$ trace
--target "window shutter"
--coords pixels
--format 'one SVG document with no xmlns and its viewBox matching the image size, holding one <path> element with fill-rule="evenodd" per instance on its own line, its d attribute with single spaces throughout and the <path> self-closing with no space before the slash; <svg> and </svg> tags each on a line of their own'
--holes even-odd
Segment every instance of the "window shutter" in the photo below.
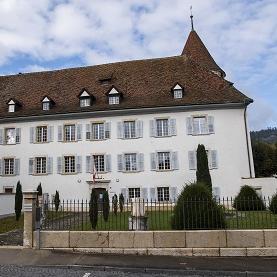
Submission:
<svg viewBox="0 0 277 277">
<path fill-rule="evenodd" d="M 48 157 L 47 160 L 47 174 L 52 174 L 53 172 L 53 158 L 52 157 Z"/>
<path fill-rule="evenodd" d="M 186 121 L 187 133 L 188 135 L 192 135 L 193 134 L 193 130 L 192 117 L 187 117 Z"/>
<path fill-rule="evenodd" d="M 29 161 L 29 175 L 33 175 L 34 171 L 34 158 L 30 158 Z"/>
<path fill-rule="evenodd" d="M 62 170 L 63 172 L 62 167 L 62 157 L 57 157 L 57 174 L 62 174 Z"/>
<path fill-rule="evenodd" d="M 150 201 L 155 201 L 156 199 L 156 188 L 152 187 L 150 189 Z"/>
<path fill-rule="evenodd" d="M 63 141 L 63 126 L 59 125 L 61 126 L 58 126 L 58 140 L 59 142 Z"/>
<path fill-rule="evenodd" d="M 30 143 L 34 143 L 35 137 L 35 131 L 34 127 L 30 127 Z"/>
<path fill-rule="evenodd" d="M 217 150 L 213 150 L 209 151 L 211 152 L 211 168 L 215 169 L 218 168 L 218 161 L 217 154 Z"/>
<path fill-rule="evenodd" d="M 86 124 L 86 140 L 91 140 L 91 124 Z"/>
<path fill-rule="evenodd" d="M 137 120 L 136 123 L 136 135 L 138 138 L 142 138 L 143 136 L 143 121 L 139 120 Z"/>
<path fill-rule="evenodd" d="M 127 189 L 126 188 L 122 188 L 121 191 L 122 196 L 123 194 L 124 199 L 124 203 L 128 202 L 127 201 Z"/>
<path fill-rule="evenodd" d="M 3 159 L 0 159 L 0 176 L 3 175 Z"/>
<path fill-rule="evenodd" d="M 118 171 L 123 171 L 124 168 L 123 163 L 123 155 L 122 154 L 118 154 L 117 157 L 118 167 Z"/>
<path fill-rule="evenodd" d="M 177 187 L 170 187 L 170 200 L 171 202 L 175 202 L 177 199 Z"/>
<path fill-rule="evenodd" d="M 2 129 L 0 129 L 0 145 L 3 144 L 4 144 L 4 130 Z"/>
<path fill-rule="evenodd" d="M 144 154 L 142 153 L 138 153 L 140 154 L 137 154 L 138 167 L 138 171 L 144 171 Z"/>
<path fill-rule="evenodd" d="M 105 128 L 105 139 L 110 139 L 111 135 L 111 123 L 109 122 L 105 122 L 104 126 Z"/>
<path fill-rule="evenodd" d="M 82 156 L 77 156 L 76 159 L 77 157 L 76 161 L 77 159 L 77 173 L 82 173 Z"/>
<path fill-rule="evenodd" d="M 80 141 L 82 140 L 82 124 L 77 124 L 77 140 Z"/>
<path fill-rule="evenodd" d="M 106 156 L 105 154 L 105 171 L 107 172 L 111 172 L 111 155 L 107 154 Z"/>
<path fill-rule="evenodd" d="M 15 175 L 20 175 L 20 160 L 18 159 L 13 160 L 15 161 L 15 168 L 14 169 Z"/>
<path fill-rule="evenodd" d="M 91 155 L 87 155 L 86 158 L 86 173 L 92 173 L 92 156 Z"/>
<path fill-rule="evenodd" d="M 169 128 L 170 126 L 169 131 L 171 136 L 176 136 L 177 133 L 176 128 L 176 119 L 170 119 L 169 122 L 169 126 L 170 124 Z"/>
<path fill-rule="evenodd" d="M 122 139 L 123 137 L 123 122 L 118 122 L 117 125 L 117 134 L 118 138 Z"/>
<path fill-rule="evenodd" d="M 48 134 L 47 132 L 48 138 L 48 142 L 53 142 L 54 138 L 54 126 L 48 126 L 47 130 Z"/>
<path fill-rule="evenodd" d="M 208 131 L 210 134 L 214 133 L 214 117 L 212 116 L 208 116 Z"/>
<path fill-rule="evenodd" d="M 155 137 L 156 135 L 156 127 L 155 122 L 156 124 L 155 120 L 150 120 L 150 135 L 151 137 Z"/>
<path fill-rule="evenodd" d="M 19 144 L 21 140 L 21 128 L 16 128 L 16 144 Z"/>
<path fill-rule="evenodd" d="M 212 163 L 211 150 L 206 149 L 207 152 L 206 153 L 208 161 L 208 165 L 209 169 L 212 169 Z"/>
<path fill-rule="evenodd" d="M 142 188 L 142 197 L 145 202 L 147 202 L 148 198 L 148 192 L 147 188 Z"/>
<path fill-rule="evenodd" d="M 156 170 L 157 168 L 156 153 L 151 153 L 150 156 L 151 161 L 150 162 L 151 166 L 151 170 Z"/>
<path fill-rule="evenodd" d="M 172 167 L 170 167 L 174 170 L 175 170 L 179 169 L 178 154 L 177 152 L 171 152 L 171 161 Z"/>
<path fill-rule="evenodd" d="M 189 151 L 188 153 L 189 165 L 189 169 L 192 170 L 196 170 L 196 151 Z"/>
</svg>

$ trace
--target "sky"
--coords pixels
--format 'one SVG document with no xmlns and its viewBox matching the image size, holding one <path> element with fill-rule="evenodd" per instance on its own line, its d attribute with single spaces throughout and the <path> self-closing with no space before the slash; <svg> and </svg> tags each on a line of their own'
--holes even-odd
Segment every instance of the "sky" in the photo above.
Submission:
<svg viewBox="0 0 277 277">
<path fill-rule="evenodd" d="M 190 23 L 190 6 L 193 5 L 194 25 L 195 29 L 216 61 L 227 74 L 226 79 L 232 81 L 237 88 L 250 97 L 254 99 L 254 103 L 249 107 L 249 125 L 251 130 L 258 130 L 264 128 L 277 127 L 277 0 L 145 0 L 0 0 L 0 75 L 15 74 L 19 72 L 31 72 L 90 65 L 137 59 L 153 58 L 180 55 L 191 28 Z"/>
</svg>

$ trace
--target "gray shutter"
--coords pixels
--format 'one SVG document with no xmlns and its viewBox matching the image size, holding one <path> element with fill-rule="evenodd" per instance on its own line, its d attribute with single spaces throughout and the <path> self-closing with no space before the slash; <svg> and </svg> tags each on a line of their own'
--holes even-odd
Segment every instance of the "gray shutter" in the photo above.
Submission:
<svg viewBox="0 0 277 277">
<path fill-rule="evenodd" d="M 188 153 L 189 165 L 189 169 L 192 170 L 196 170 L 197 165 L 196 158 L 196 151 L 189 151 Z"/>
<path fill-rule="evenodd" d="M 110 139 L 111 135 L 111 123 L 109 122 L 105 122 L 104 126 L 105 130 L 105 139 Z"/>
<path fill-rule="evenodd" d="M 209 170 L 210 169 L 212 169 L 212 163 L 211 150 L 206 149 L 206 151 L 209 151 L 207 152 L 206 152 L 208 163 Z"/>
<path fill-rule="evenodd" d="M 3 144 L 4 144 L 4 129 L 0 129 L 0 145 Z"/>
<path fill-rule="evenodd" d="M 170 201 L 175 202 L 177 199 L 177 187 L 170 187 Z"/>
<path fill-rule="evenodd" d="M 86 173 L 92 173 L 92 156 L 91 155 L 87 155 L 86 158 Z"/>
<path fill-rule="evenodd" d="M 34 158 L 29 158 L 29 175 L 35 174 L 34 173 Z"/>
<path fill-rule="evenodd" d="M 118 122 L 117 125 L 117 137 L 122 139 L 123 137 L 123 122 Z"/>
<path fill-rule="evenodd" d="M 59 125 L 61 126 L 58 126 L 58 140 L 59 142 L 63 141 L 63 126 Z"/>
<path fill-rule="evenodd" d="M 155 122 L 156 124 L 155 120 L 150 120 L 150 135 L 151 137 L 155 137 L 156 135 L 156 126 Z"/>
<path fill-rule="evenodd" d="M 209 151 L 211 152 L 211 167 L 214 169 L 218 168 L 218 161 L 217 154 L 217 150 L 213 150 Z"/>
<path fill-rule="evenodd" d="M 47 132 L 48 137 L 47 140 L 49 142 L 53 142 L 54 138 L 54 126 L 48 126 L 47 130 L 48 134 Z"/>
<path fill-rule="evenodd" d="M 122 154 L 118 154 L 117 156 L 118 170 L 119 171 L 123 171 L 124 167 L 123 162 L 123 155 Z"/>
<path fill-rule="evenodd" d="M 111 155 L 107 154 L 104 158 L 105 158 L 105 171 L 107 172 L 111 172 Z"/>
<path fill-rule="evenodd" d="M 77 173 L 82 173 L 82 156 L 78 156 L 76 157 L 77 163 L 76 161 L 77 169 Z"/>
<path fill-rule="evenodd" d="M 126 203 L 127 199 L 127 189 L 126 188 L 122 188 L 121 191 L 122 196 L 123 194 L 124 199 L 124 203 Z"/>
<path fill-rule="evenodd" d="M 20 160 L 19 159 L 15 159 L 15 170 L 14 168 L 15 175 L 20 175 Z"/>
<path fill-rule="evenodd" d="M 80 141 L 82 140 L 82 124 L 77 124 L 77 140 Z"/>
<path fill-rule="evenodd" d="M 157 168 L 157 166 L 156 153 L 151 153 L 150 156 L 151 161 L 150 162 L 151 170 L 156 170 Z"/>
<path fill-rule="evenodd" d="M 171 152 L 171 161 L 172 167 L 170 167 L 174 170 L 180 169 L 179 168 L 178 153 L 176 152 Z"/>
<path fill-rule="evenodd" d="M 212 116 L 208 116 L 208 131 L 210 134 L 214 133 L 214 117 Z"/>
<path fill-rule="evenodd" d="M 30 127 L 30 143 L 34 143 L 35 139 L 35 128 L 34 127 Z"/>
<path fill-rule="evenodd" d="M 148 198 L 148 192 L 147 188 L 142 188 L 142 197 L 145 202 L 147 202 Z"/>
<path fill-rule="evenodd" d="M 91 124 L 86 124 L 86 140 L 91 140 Z"/>
<path fill-rule="evenodd" d="M 150 187 L 150 201 L 155 201 L 156 199 L 156 188 L 152 187 L 151 189 Z"/>
<path fill-rule="evenodd" d="M 143 137 L 143 121 L 139 120 L 137 120 L 136 123 L 136 137 L 141 138 Z"/>
<path fill-rule="evenodd" d="M 21 140 L 21 128 L 16 128 L 16 144 L 19 144 Z"/>
<path fill-rule="evenodd" d="M 144 171 L 144 155 L 143 153 L 139 153 L 138 155 L 137 153 L 137 163 L 138 171 Z"/>
<path fill-rule="evenodd" d="M 192 135 L 193 134 L 193 130 L 192 117 L 187 117 L 186 121 L 187 133 L 188 135 Z"/>
<path fill-rule="evenodd" d="M 3 175 L 3 159 L 0 159 L 0 176 Z"/>
<path fill-rule="evenodd" d="M 63 171 L 62 166 L 62 157 L 57 157 L 57 174 L 62 174 L 62 169 Z"/>
<path fill-rule="evenodd" d="M 48 157 L 47 160 L 47 174 L 52 174 L 53 172 L 53 158 L 52 157 Z"/>
<path fill-rule="evenodd" d="M 171 136 L 176 136 L 177 132 L 176 129 L 176 119 L 170 119 L 169 122 L 169 132 Z"/>
</svg>

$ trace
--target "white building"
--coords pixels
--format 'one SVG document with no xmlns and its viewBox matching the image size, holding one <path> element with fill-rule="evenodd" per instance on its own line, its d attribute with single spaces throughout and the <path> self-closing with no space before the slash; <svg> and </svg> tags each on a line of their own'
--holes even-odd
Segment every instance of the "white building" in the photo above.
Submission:
<svg viewBox="0 0 277 277">
<path fill-rule="evenodd" d="M 204 144 L 208 152 L 210 170 L 214 193 L 220 196 L 232 196 L 238 192 L 243 178 L 254 178 L 254 171 L 251 144 L 247 127 L 246 108 L 252 100 L 237 90 L 230 81 L 225 80 L 225 73 L 215 62 L 195 31 L 191 31 L 182 54 L 178 56 L 155 59 L 121 62 L 103 65 L 0 77 L 0 95 L 2 99 L 0 103 L 0 192 L 15 190 L 16 182 L 20 180 L 24 189 L 35 189 L 41 181 L 43 191 L 53 195 L 57 189 L 62 199 L 80 199 L 89 198 L 90 189 L 95 186 L 101 194 L 105 188 L 109 191 L 110 195 L 122 193 L 127 197 L 141 197 L 150 199 L 167 200 L 175 198 L 185 184 L 196 179 L 196 159 L 195 154 L 198 144 Z M 92 172 L 95 167 L 99 178 L 92 184 Z"/>
</svg>

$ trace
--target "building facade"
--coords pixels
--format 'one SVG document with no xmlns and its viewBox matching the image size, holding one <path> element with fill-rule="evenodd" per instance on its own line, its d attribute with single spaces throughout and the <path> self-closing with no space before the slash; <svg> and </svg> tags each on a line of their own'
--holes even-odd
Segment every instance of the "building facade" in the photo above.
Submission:
<svg viewBox="0 0 277 277">
<path fill-rule="evenodd" d="M 207 152 L 214 194 L 218 196 L 233 196 L 240 188 L 242 178 L 254 178 L 254 171 L 251 144 L 247 127 L 246 108 L 253 101 L 233 87 L 233 84 L 225 79 L 225 73 L 215 62 L 195 31 L 191 31 L 181 56 L 156 59 L 124 62 L 95 66 L 36 73 L 22 74 L 0 77 L 0 93 L 2 100 L 0 107 L 0 192 L 15 190 L 18 179 L 22 184 L 24 189 L 35 189 L 40 182 L 44 191 L 52 195 L 58 190 L 62 199 L 88 199 L 91 188 L 97 188 L 100 195 L 104 190 L 108 190 L 110 196 L 121 193 L 127 198 L 139 197 L 161 201 L 174 200 L 184 185 L 194 181 L 196 177 L 196 151 L 198 144 L 204 144 Z"/>
</svg>

